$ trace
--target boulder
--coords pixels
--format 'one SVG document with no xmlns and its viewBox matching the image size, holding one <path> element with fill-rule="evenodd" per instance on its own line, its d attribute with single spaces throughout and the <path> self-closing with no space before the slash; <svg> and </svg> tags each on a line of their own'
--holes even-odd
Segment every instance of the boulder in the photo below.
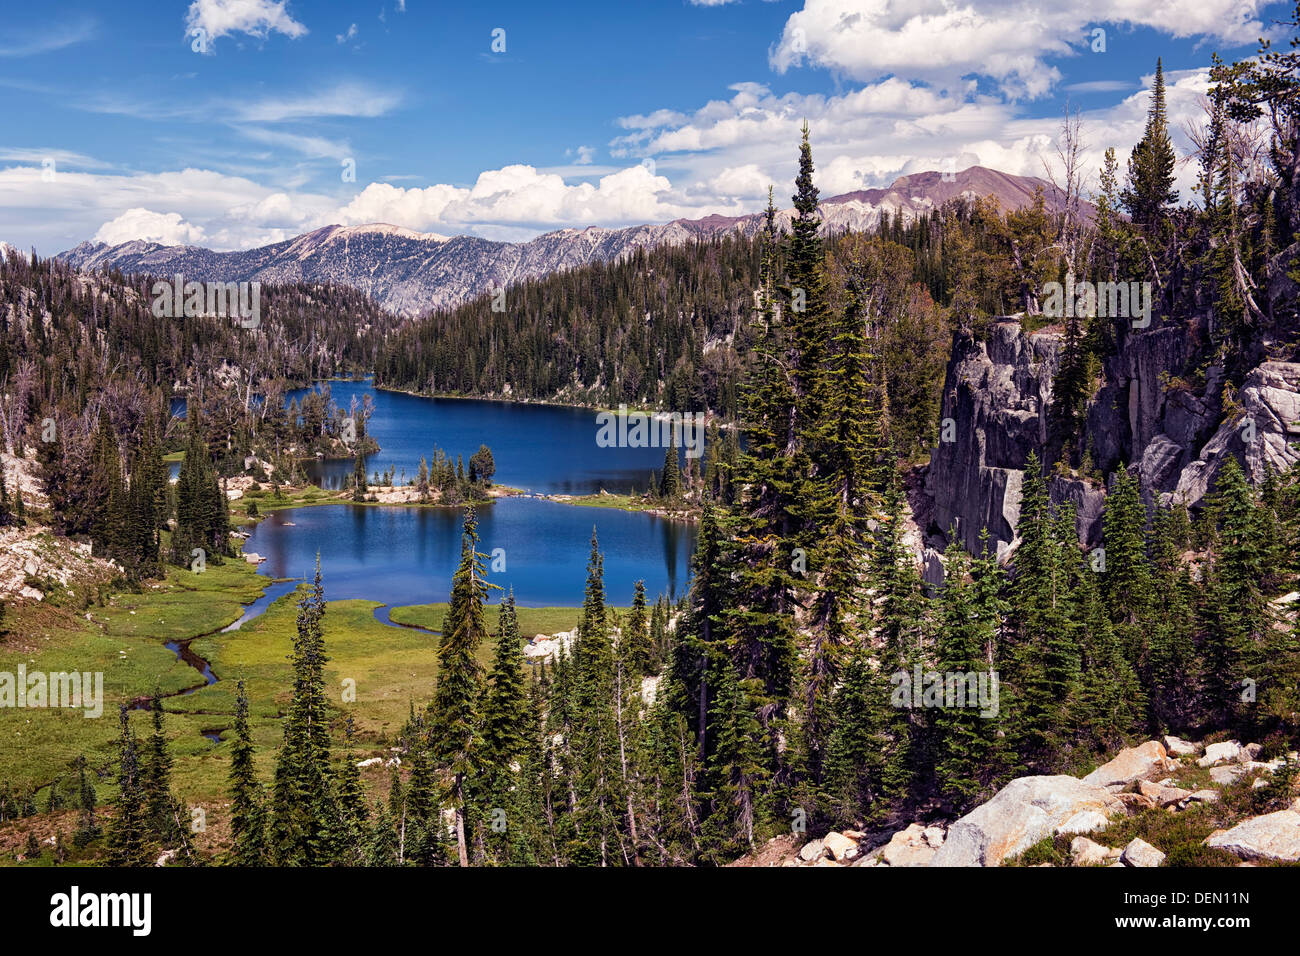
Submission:
<svg viewBox="0 0 1300 956">
<path fill-rule="evenodd" d="M 1007 857 L 1018 854 L 1055 832 L 1058 827 L 1082 811 L 1095 810 L 1106 816 L 1120 811 L 1122 805 L 1115 795 L 1102 787 L 1063 775 L 1022 777 L 1008 783 L 990 800 L 953 823 L 948 829 L 945 840 L 928 864 L 932 866 L 997 866 Z"/>
<path fill-rule="evenodd" d="M 1247 771 L 1245 765 L 1237 764 L 1215 767 L 1210 772 L 1211 781 L 1220 786 L 1225 786 L 1234 782 Z"/>
<path fill-rule="evenodd" d="M 1157 867 L 1161 865 L 1166 855 L 1158 849 L 1140 838 L 1135 838 L 1123 849 L 1120 860 L 1127 866 L 1134 867 Z"/>
<path fill-rule="evenodd" d="M 1096 785 L 1118 790 L 1136 781 L 1147 780 L 1164 775 L 1177 768 L 1177 763 L 1169 757 L 1162 742 L 1152 740 L 1132 748 L 1126 748 L 1109 761 L 1082 778 L 1084 783 Z"/>
<path fill-rule="evenodd" d="M 1300 861 L 1300 813 L 1293 809 L 1287 809 L 1245 820 L 1229 829 L 1215 831 L 1205 841 L 1206 846 L 1227 850 L 1246 861 L 1263 860 L 1290 862 Z"/>
<path fill-rule="evenodd" d="M 1071 841 L 1070 848 L 1071 858 L 1075 866 L 1083 866 L 1103 864 L 1110 858 L 1110 848 L 1101 845 L 1084 836 L 1077 836 Z"/>
<path fill-rule="evenodd" d="M 1162 787 L 1160 792 L 1156 799 L 1157 806 L 1162 808 L 1180 805 L 1192 796 L 1191 792 L 1185 789 L 1176 787 Z"/>
<path fill-rule="evenodd" d="M 912 867 L 929 865 L 937 852 L 926 840 L 926 828 L 917 823 L 913 823 L 904 830 L 894 833 L 889 842 L 879 853 L 879 859 L 892 867 Z"/>
<path fill-rule="evenodd" d="M 1197 802 L 1206 803 L 1214 803 L 1219 801 L 1220 796 L 1218 791 L 1210 789 L 1202 789 L 1191 793 L 1187 800 L 1188 804 Z"/>
<path fill-rule="evenodd" d="M 1239 762 L 1247 763 L 1256 761 L 1263 749 L 1261 744 L 1255 743 L 1252 743 L 1242 746 L 1237 758 Z"/>
<path fill-rule="evenodd" d="M 1176 756 L 1185 756 L 1192 755 L 1198 752 L 1200 748 L 1198 744 L 1184 740 L 1172 735 L 1166 735 L 1163 739 L 1164 746 L 1169 753 Z"/>
<path fill-rule="evenodd" d="M 930 826 L 925 828 L 922 835 L 926 843 L 930 846 L 936 849 L 942 845 L 945 839 L 945 832 L 941 827 L 935 826 Z"/>
<path fill-rule="evenodd" d="M 812 862 L 825 854 L 825 847 L 822 840 L 818 839 L 805 844 L 800 850 L 798 855 L 800 859 L 806 862 Z"/>
<path fill-rule="evenodd" d="M 1208 745 L 1205 749 L 1205 754 L 1196 763 L 1201 767 L 1211 767 L 1219 763 L 1238 760 L 1242 748 L 1240 743 L 1234 740 Z"/>
<path fill-rule="evenodd" d="M 856 841 L 841 833 L 832 831 L 823 838 L 823 844 L 825 849 L 834 861 L 841 862 L 853 859 L 858 855 L 859 849 Z"/>
</svg>

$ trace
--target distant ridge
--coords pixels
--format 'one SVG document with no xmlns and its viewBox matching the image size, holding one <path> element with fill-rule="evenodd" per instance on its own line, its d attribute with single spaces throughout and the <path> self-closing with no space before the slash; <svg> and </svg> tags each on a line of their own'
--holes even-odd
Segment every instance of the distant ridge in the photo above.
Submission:
<svg viewBox="0 0 1300 956">
<path fill-rule="evenodd" d="M 496 287 L 593 262 L 621 258 L 638 248 L 681 243 L 734 231 L 751 236 L 762 228 L 763 216 L 758 213 L 740 217 L 716 216 L 613 229 L 598 227 L 556 230 L 522 243 L 497 242 L 470 236 L 442 236 L 383 223 L 350 226 L 330 225 L 282 242 L 249 250 L 220 252 L 194 246 L 170 246 L 137 240 L 111 245 L 101 242 L 84 242 L 58 256 L 78 268 L 93 269 L 108 266 L 129 274 L 184 275 L 199 281 L 334 282 L 360 289 L 392 312 L 410 315 L 458 303 Z M 865 231 L 876 227 L 884 214 L 911 220 L 957 198 L 989 197 L 1006 210 L 1024 208 L 1041 187 L 1050 212 L 1063 208 L 1063 194 L 1044 179 L 1011 175 L 977 165 L 951 175 L 932 171 L 900 177 L 887 187 L 856 191 L 822 200 L 823 232 Z M 793 210 L 778 211 L 778 223 L 788 230 Z"/>
</svg>

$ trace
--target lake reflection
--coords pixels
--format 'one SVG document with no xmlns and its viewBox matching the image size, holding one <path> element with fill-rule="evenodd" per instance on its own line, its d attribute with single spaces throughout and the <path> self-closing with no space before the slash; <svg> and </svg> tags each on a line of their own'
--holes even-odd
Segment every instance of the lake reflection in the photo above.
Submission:
<svg viewBox="0 0 1300 956">
<path fill-rule="evenodd" d="M 568 505 L 537 499 L 510 497 L 479 508 L 480 551 L 491 556 L 495 548 L 503 549 L 504 571 L 488 573 L 488 580 L 504 588 L 513 587 L 518 603 L 525 606 L 571 606 L 583 602 L 590 535 L 595 524 L 603 556 L 607 602 L 621 607 L 631 604 L 636 579 L 644 579 L 651 599 L 661 591 L 677 597 L 686 585 L 695 537 L 694 526 L 637 513 Z M 460 509 L 339 504 L 272 512 L 253 532 L 244 549 L 268 557 L 259 570 L 275 577 L 309 577 L 319 551 L 328 599 L 364 598 L 396 605 L 447 601 L 459 555 L 463 513 Z M 499 600 L 502 592 L 493 592 L 492 603 Z"/>
</svg>

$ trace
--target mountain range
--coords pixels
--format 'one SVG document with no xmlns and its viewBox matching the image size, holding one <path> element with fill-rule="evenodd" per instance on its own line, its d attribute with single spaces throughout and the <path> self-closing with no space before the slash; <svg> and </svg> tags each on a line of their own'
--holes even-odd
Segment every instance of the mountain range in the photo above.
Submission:
<svg viewBox="0 0 1300 956">
<path fill-rule="evenodd" d="M 450 237 L 380 223 L 350 226 L 330 225 L 282 242 L 248 250 L 217 251 L 195 246 L 170 246 L 139 240 L 112 245 L 85 241 L 58 256 L 80 269 L 115 268 L 127 274 L 180 275 L 197 281 L 334 282 L 362 290 L 385 308 L 397 314 L 414 315 L 434 308 L 451 306 L 504 285 L 593 262 L 620 258 L 640 247 L 675 244 L 732 232 L 751 236 L 762 228 L 763 216 L 759 213 L 738 217 L 714 216 L 618 228 L 561 229 L 516 244 L 463 235 Z M 933 211 L 952 199 L 994 198 L 1005 211 L 1032 204 L 1037 189 L 1042 189 L 1048 210 L 1060 211 L 1065 196 L 1047 180 L 1013 175 L 975 165 L 954 174 L 929 171 L 898 178 L 887 187 L 857 191 L 824 199 L 820 205 L 824 232 L 867 231 L 877 226 L 884 214 L 907 221 Z M 788 230 L 794 211 L 779 210 L 778 223 Z"/>
</svg>

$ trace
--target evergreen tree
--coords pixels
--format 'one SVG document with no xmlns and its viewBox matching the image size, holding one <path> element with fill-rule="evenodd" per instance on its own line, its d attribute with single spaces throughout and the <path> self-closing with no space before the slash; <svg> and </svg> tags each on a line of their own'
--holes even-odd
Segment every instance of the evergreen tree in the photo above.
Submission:
<svg viewBox="0 0 1300 956">
<path fill-rule="evenodd" d="M 147 866 L 152 862 L 148 856 L 148 822 L 141 776 L 138 744 L 130 727 L 126 707 L 121 707 L 120 714 L 118 795 L 117 810 L 108 834 L 109 863 L 114 866 Z"/>
<path fill-rule="evenodd" d="M 230 773 L 231 823 L 232 848 L 230 862 L 237 866 L 261 866 L 267 859 L 266 834 L 266 818 L 262 788 L 256 777 L 253 757 L 254 753 L 249 722 L 249 705 L 243 677 L 238 680 L 236 693 L 235 738 L 232 744 Z"/>
<path fill-rule="evenodd" d="M 1167 208 L 1177 202 L 1178 192 L 1173 188 L 1176 157 L 1168 132 L 1162 60 L 1158 58 L 1148 118 L 1142 139 L 1134 146 L 1128 162 L 1128 181 L 1121 198 L 1135 224 L 1151 231 L 1165 218 Z"/>
<path fill-rule="evenodd" d="M 462 550 L 460 563 L 453 577 L 450 599 L 438 652 L 439 664 L 438 682 L 431 710 L 430 737 L 436 762 L 449 773 L 452 781 L 447 796 L 455 813 L 457 848 L 460 866 L 469 865 L 466 819 L 465 780 L 477 768 L 477 704 L 481 694 L 482 672 L 475 653 L 486 636 L 483 606 L 491 586 L 485 580 L 485 556 L 477 551 L 478 537 L 475 511 L 472 506 L 466 512 L 462 533 Z"/>
<path fill-rule="evenodd" d="M 632 674 L 636 677 L 650 675 L 657 670 L 656 649 L 651 639 L 650 626 L 647 610 L 645 585 L 643 580 L 638 580 L 635 584 L 634 600 L 629 614 L 624 623 L 623 632 L 623 640 L 627 642 L 629 664 Z"/>
<path fill-rule="evenodd" d="M 355 458 L 352 486 L 352 500 L 357 502 L 364 501 L 368 488 L 366 478 L 364 457 L 359 451 Z"/>
<path fill-rule="evenodd" d="M 172 801 L 170 777 L 172 763 L 164 729 L 161 691 L 156 686 L 151 701 L 152 733 L 144 752 L 141 770 L 141 783 L 144 796 L 147 824 L 155 839 L 167 846 L 177 836 L 175 824 L 171 818 Z"/>
<path fill-rule="evenodd" d="M 669 448 L 665 451 L 665 459 L 660 484 L 660 497 L 669 502 L 675 501 L 681 497 L 682 491 L 682 485 L 678 451 L 676 441 L 676 429 L 674 424 L 672 429 Z"/>
<path fill-rule="evenodd" d="M 512 590 L 501 604 L 495 650 L 482 708 L 483 763 L 490 773 L 508 776 L 511 763 L 521 757 L 528 745 L 532 731 L 529 704 L 524 681 L 522 648 L 514 597 Z"/>
<path fill-rule="evenodd" d="M 979 558 L 972 561 L 954 538 L 945 555 L 945 577 L 937 608 L 936 672 L 946 675 L 986 674 L 989 681 L 997 663 L 995 653 L 998 625 L 1007 608 L 1001 598 L 1002 572 L 986 547 Z M 982 713 L 977 701 L 971 702 L 967 681 L 964 706 L 947 706 L 945 683 L 943 705 L 934 710 L 935 750 L 935 777 L 941 795 L 954 807 L 962 810 L 989 793 L 996 782 L 1002 758 L 998 732 L 1000 715 Z"/>
</svg>

